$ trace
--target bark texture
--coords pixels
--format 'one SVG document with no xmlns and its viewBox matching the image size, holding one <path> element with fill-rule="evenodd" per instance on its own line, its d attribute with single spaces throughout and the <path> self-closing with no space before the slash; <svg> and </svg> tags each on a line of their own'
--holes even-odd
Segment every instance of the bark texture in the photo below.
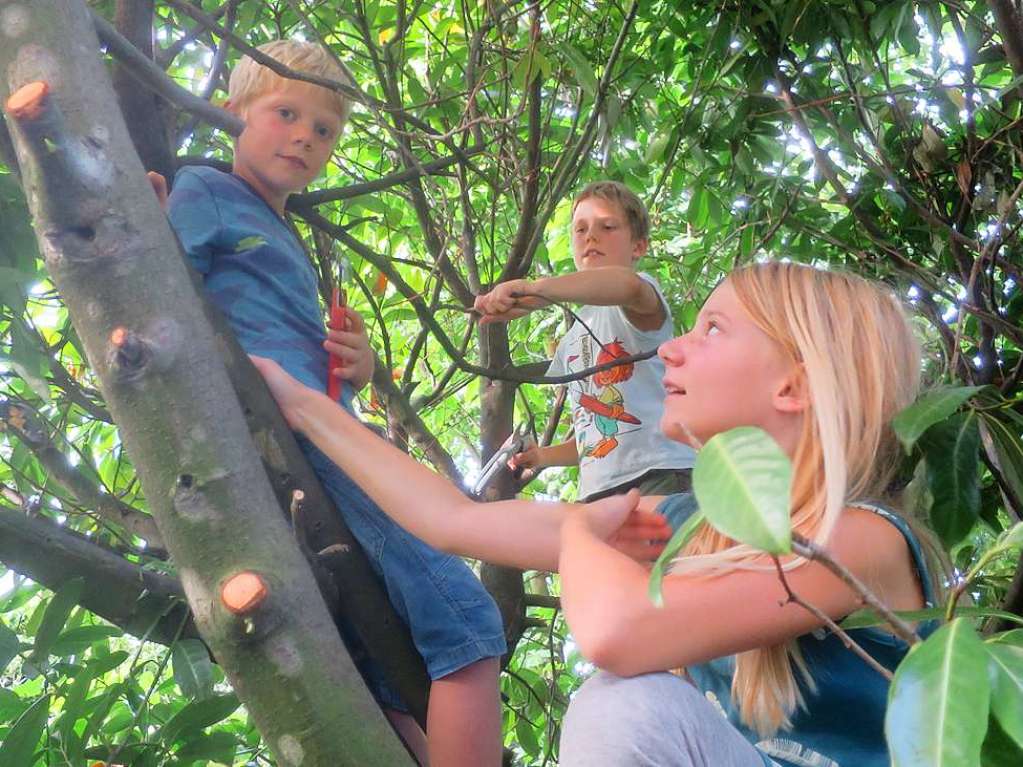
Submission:
<svg viewBox="0 0 1023 767">
<path fill-rule="evenodd" d="M 301 552 L 281 514 L 223 364 L 215 338 L 167 222 L 151 192 L 118 111 L 86 5 L 80 0 L 0 1 L 0 67 L 3 97 L 32 81 L 46 81 L 51 92 L 38 116 L 8 119 L 43 257 L 64 299 L 140 477 L 154 515 L 178 570 L 198 627 L 282 765 L 398 765 L 411 763 L 351 664 Z M 225 610 L 218 595 L 222 582 L 243 570 L 258 574 L 269 587 L 269 597 L 243 618 Z"/>
</svg>

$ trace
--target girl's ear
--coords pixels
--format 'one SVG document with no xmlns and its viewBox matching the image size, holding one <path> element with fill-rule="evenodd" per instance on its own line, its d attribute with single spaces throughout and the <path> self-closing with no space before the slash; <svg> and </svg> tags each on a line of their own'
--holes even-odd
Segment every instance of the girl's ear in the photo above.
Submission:
<svg viewBox="0 0 1023 767">
<path fill-rule="evenodd" d="M 792 367 L 789 374 L 781 381 L 772 399 L 773 404 L 779 412 L 788 413 L 800 413 L 805 411 L 810 404 L 809 392 L 805 370 L 802 364 L 797 364 Z"/>
</svg>

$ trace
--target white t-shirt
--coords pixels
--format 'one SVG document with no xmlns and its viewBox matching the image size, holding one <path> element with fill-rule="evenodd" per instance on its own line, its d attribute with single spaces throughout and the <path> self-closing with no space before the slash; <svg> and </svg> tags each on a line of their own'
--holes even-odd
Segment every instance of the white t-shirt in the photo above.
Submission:
<svg viewBox="0 0 1023 767">
<path fill-rule="evenodd" d="M 580 471 L 579 497 L 583 498 L 620 485 L 655 469 L 684 469 L 693 467 L 695 453 L 690 447 L 668 439 L 659 428 L 665 395 L 663 385 L 664 363 L 657 357 L 631 365 L 617 367 L 568 384 Z M 661 328 L 648 332 L 632 326 L 619 306 L 585 306 L 577 313 L 601 343 L 591 336 L 580 322 L 574 322 L 559 345 L 546 374 L 563 375 L 585 369 L 617 357 L 635 354 L 655 348 L 673 336 L 671 313 L 656 281 L 648 275 L 639 273 L 655 290 L 667 314 Z"/>
</svg>

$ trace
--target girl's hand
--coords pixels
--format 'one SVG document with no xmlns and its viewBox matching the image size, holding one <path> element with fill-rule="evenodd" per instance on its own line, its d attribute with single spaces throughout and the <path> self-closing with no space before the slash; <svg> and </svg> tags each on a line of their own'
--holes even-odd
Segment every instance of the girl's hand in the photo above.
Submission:
<svg viewBox="0 0 1023 767">
<path fill-rule="evenodd" d="M 663 516 L 648 508 L 643 508 L 638 490 L 631 490 L 628 494 L 613 496 L 586 505 L 578 512 L 570 513 L 566 521 L 568 525 L 582 526 L 591 533 L 626 555 L 641 562 L 653 561 L 657 558 L 672 535 L 671 527 Z"/>
<path fill-rule="evenodd" d="M 308 396 L 314 391 L 298 381 L 290 375 L 276 362 L 270 359 L 253 355 L 249 355 L 250 360 L 263 377 L 287 422 L 294 429 L 298 429 L 296 413 L 299 407 Z"/>
<path fill-rule="evenodd" d="M 365 324 L 360 314 L 347 306 L 342 308 L 345 314 L 344 330 L 328 330 L 328 336 L 323 346 L 326 350 L 340 358 L 342 366 L 334 371 L 334 375 L 349 382 L 356 391 L 361 390 L 372 378 L 375 364 L 373 352 L 370 346 Z"/>
</svg>

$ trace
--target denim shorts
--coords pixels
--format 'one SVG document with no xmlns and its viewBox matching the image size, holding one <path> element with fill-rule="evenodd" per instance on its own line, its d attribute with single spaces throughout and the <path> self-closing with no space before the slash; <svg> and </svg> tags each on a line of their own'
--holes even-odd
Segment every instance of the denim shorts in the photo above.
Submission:
<svg viewBox="0 0 1023 767">
<path fill-rule="evenodd" d="M 300 447 L 355 538 L 360 543 L 377 575 L 382 579 L 392 605 L 408 625 L 415 645 L 422 656 L 431 679 L 441 678 L 482 659 L 502 656 L 506 650 L 503 625 L 496 603 L 462 558 L 440 552 L 405 530 L 389 517 L 335 464 L 306 438 L 296 434 Z M 360 668 L 373 692 L 382 703 L 401 710 L 405 708 L 378 669 L 360 663 Z"/>
</svg>

